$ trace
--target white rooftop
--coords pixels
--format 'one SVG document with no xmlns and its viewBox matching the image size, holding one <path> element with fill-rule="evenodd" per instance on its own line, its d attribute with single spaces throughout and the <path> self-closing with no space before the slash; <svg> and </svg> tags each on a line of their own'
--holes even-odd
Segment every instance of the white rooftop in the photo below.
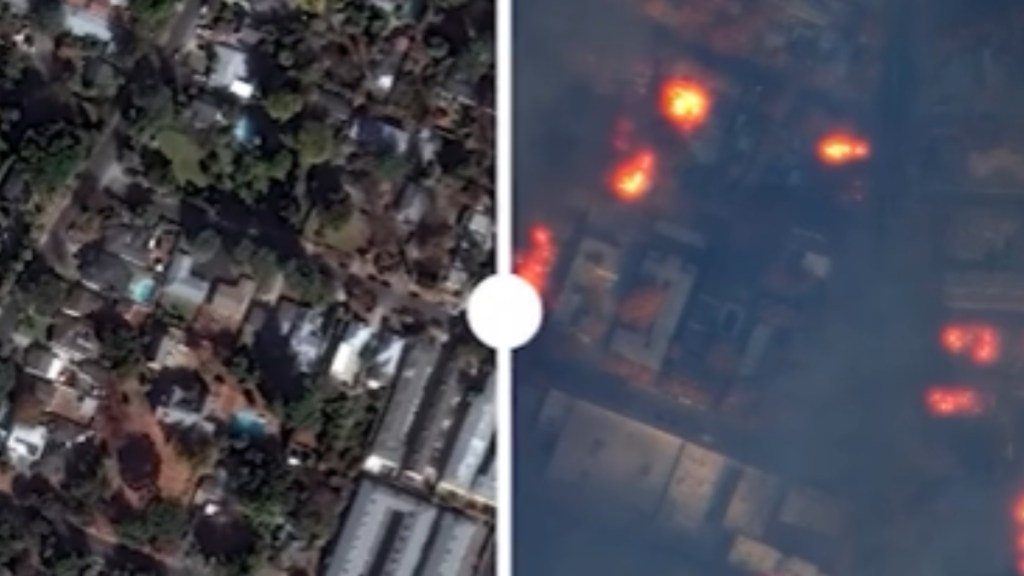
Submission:
<svg viewBox="0 0 1024 576">
<path fill-rule="evenodd" d="M 489 501 L 493 500 L 495 493 L 490 481 L 487 460 L 492 448 L 496 431 L 494 395 L 495 380 L 493 376 L 489 379 L 484 393 L 475 399 L 467 414 L 457 438 L 447 465 L 443 479 L 444 483 L 463 492 L 472 493 L 482 490 L 477 496 Z M 482 476 L 486 481 L 478 482 Z"/>
<path fill-rule="evenodd" d="M 92 12 L 74 7 L 64 6 L 64 28 L 71 34 L 75 36 L 96 38 L 102 42 L 109 42 L 112 38 L 112 33 L 108 21 L 104 18 Z"/>
<path fill-rule="evenodd" d="M 48 438 L 48 429 L 44 426 L 27 426 L 15 423 L 7 439 L 6 446 L 7 453 L 12 463 L 17 468 L 24 468 L 37 460 L 41 457 Z"/>
<path fill-rule="evenodd" d="M 253 84 L 239 80 L 233 80 L 228 89 L 233 94 L 241 100 L 247 100 L 251 98 L 255 92 L 255 88 Z"/>
<path fill-rule="evenodd" d="M 375 328 L 366 324 L 361 324 L 348 331 L 345 338 L 339 343 L 329 368 L 329 377 L 336 382 L 351 385 L 357 376 L 362 366 L 361 354 L 363 349 L 370 341 L 376 332 Z"/>
</svg>

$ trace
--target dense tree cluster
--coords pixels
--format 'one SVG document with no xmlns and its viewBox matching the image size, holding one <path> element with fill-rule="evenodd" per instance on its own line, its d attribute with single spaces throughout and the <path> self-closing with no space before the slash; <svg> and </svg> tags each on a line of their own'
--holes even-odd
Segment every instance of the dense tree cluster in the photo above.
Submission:
<svg viewBox="0 0 1024 576">
<path fill-rule="evenodd" d="M 119 534 L 127 541 L 138 545 L 149 546 L 159 549 L 168 549 L 180 543 L 181 539 L 184 535 L 189 518 L 188 511 L 179 503 L 161 498 L 157 498 L 148 503 L 142 510 L 135 512 L 118 523 Z"/>
</svg>

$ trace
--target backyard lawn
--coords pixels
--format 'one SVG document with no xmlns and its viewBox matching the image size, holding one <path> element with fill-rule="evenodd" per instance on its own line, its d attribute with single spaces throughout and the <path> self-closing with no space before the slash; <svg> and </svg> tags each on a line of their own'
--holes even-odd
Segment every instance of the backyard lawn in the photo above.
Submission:
<svg viewBox="0 0 1024 576">
<path fill-rule="evenodd" d="M 165 129 L 157 134 L 157 144 L 161 152 L 171 163 L 175 179 L 181 184 L 190 183 L 201 187 L 206 185 L 208 181 L 200 166 L 200 161 L 202 157 L 202 150 L 190 136 L 182 132 L 171 129 Z"/>
<path fill-rule="evenodd" d="M 323 213 L 316 213 L 310 219 L 308 231 L 312 240 L 316 243 L 341 252 L 353 251 L 365 242 L 370 232 L 366 218 L 357 212 L 346 214 L 333 215 L 330 210 Z"/>
</svg>

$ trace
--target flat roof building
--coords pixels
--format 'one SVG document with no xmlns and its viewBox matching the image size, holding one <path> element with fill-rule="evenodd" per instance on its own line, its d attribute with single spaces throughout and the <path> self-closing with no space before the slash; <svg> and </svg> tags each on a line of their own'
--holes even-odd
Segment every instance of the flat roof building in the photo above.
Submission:
<svg viewBox="0 0 1024 576">
<path fill-rule="evenodd" d="M 548 479 L 565 490 L 567 495 L 607 503 L 600 510 L 616 516 L 621 514 L 651 519 L 658 508 L 684 442 L 679 438 L 632 419 L 584 402 L 573 402 L 559 436 L 547 473 Z"/>
<path fill-rule="evenodd" d="M 784 556 L 780 551 L 762 542 L 740 535 L 735 538 L 728 554 L 728 564 L 747 572 L 758 574 L 775 574 Z"/>
<path fill-rule="evenodd" d="M 780 479 L 753 468 L 744 468 L 737 486 L 727 507 L 723 523 L 727 529 L 754 538 L 762 538 L 783 496 L 784 484 Z"/>
<path fill-rule="evenodd" d="M 718 495 L 730 470 L 735 468 L 735 464 L 723 455 L 694 444 L 686 444 L 679 457 L 659 511 L 659 519 L 671 529 L 697 530 L 708 520 L 708 514 Z"/>
<path fill-rule="evenodd" d="M 596 342 L 602 340 L 610 327 L 615 315 L 615 286 L 618 281 L 622 254 L 621 248 L 599 239 L 588 237 L 583 239 L 570 266 L 568 277 L 562 290 L 558 296 L 554 310 L 555 318 L 587 342 Z"/>
<path fill-rule="evenodd" d="M 628 360 L 655 372 L 660 371 L 668 351 L 669 345 L 692 293 L 697 279 L 697 269 L 685 263 L 677 256 L 658 253 L 648 253 L 641 266 L 641 271 L 647 283 L 660 294 L 657 311 L 649 325 L 643 327 L 619 325 L 612 334 L 610 347 L 612 351 Z"/>
<path fill-rule="evenodd" d="M 828 495 L 813 489 L 801 487 L 794 487 L 787 492 L 779 510 L 778 519 L 780 523 L 812 532 L 816 534 L 833 537 L 841 536 L 845 528 L 846 512 L 841 503 Z"/>
<path fill-rule="evenodd" d="M 368 575 L 415 576 L 429 541 L 438 511 L 433 505 L 371 480 L 362 480 L 348 514 L 342 532 L 330 556 L 324 576 L 364 576 Z"/>
<path fill-rule="evenodd" d="M 959 270 L 950 273 L 946 276 L 943 287 L 944 303 L 952 309 L 997 312 L 1024 312 L 1024 273 L 976 270 Z"/>
<path fill-rule="evenodd" d="M 418 576 L 472 576 L 480 560 L 487 537 L 487 530 L 479 523 L 457 513 L 446 511 L 441 514 L 434 533 L 432 543 Z"/>
<path fill-rule="evenodd" d="M 44 426 L 32 426 L 15 423 L 6 439 L 6 450 L 9 460 L 15 468 L 22 471 L 26 470 L 41 457 L 46 446 L 50 431 Z"/>
<path fill-rule="evenodd" d="M 372 447 L 371 453 L 366 463 L 367 470 L 376 471 L 386 469 L 399 470 L 403 467 L 410 448 L 410 435 L 424 400 L 424 395 L 441 355 L 441 344 L 432 340 L 425 340 L 413 345 L 406 355 L 401 367 L 382 422 Z"/>
<path fill-rule="evenodd" d="M 494 471 L 494 456 L 496 429 L 494 396 L 495 377 L 492 373 L 488 380 L 483 393 L 475 399 L 467 412 L 450 455 L 441 483 L 443 487 L 474 496 L 490 503 L 494 502 L 496 494 Z"/>
</svg>

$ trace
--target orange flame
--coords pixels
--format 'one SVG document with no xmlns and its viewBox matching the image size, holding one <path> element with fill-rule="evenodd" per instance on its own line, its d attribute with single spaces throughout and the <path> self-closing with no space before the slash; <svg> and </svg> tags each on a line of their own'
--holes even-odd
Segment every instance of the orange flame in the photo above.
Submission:
<svg viewBox="0 0 1024 576">
<path fill-rule="evenodd" d="M 940 335 L 940 342 L 948 354 L 955 356 L 964 356 L 972 363 L 983 366 L 992 364 L 998 361 L 1001 355 L 1002 349 L 1000 332 L 994 327 L 986 324 L 951 324 L 944 327 Z"/>
<path fill-rule="evenodd" d="M 533 286 L 538 292 L 543 293 L 546 286 L 547 280 L 555 259 L 555 246 L 551 230 L 543 225 L 537 225 L 530 229 L 527 250 L 516 258 L 516 273 Z"/>
<path fill-rule="evenodd" d="M 937 386 L 927 389 L 925 396 L 925 403 L 928 410 L 933 416 L 945 418 L 962 417 L 972 417 L 980 415 L 988 408 L 985 399 L 979 391 L 973 388 L 964 386 Z"/>
<path fill-rule="evenodd" d="M 1016 565 L 1018 573 L 1024 576 L 1024 492 L 1018 495 L 1011 508 L 1011 519 L 1014 525 L 1015 533 L 1015 550 L 1017 557 Z"/>
<path fill-rule="evenodd" d="M 870 148 L 868 142 L 856 136 L 843 133 L 835 133 L 825 137 L 818 143 L 818 156 L 823 163 L 830 165 L 842 165 L 866 159 L 870 154 Z"/>
<path fill-rule="evenodd" d="M 661 112 L 668 120 L 678 127 L 685 130 L 691 130 L 703 124 L 708 116 L 711 104 L 711 99 L 707 90 L 697 82 L 679 79 L 670 79 L 662 85 L 660 106 Z"/>
<path fill-rule="evenodd" d="M 656 157 L 653 151 L 645 149 L 634 154 L 622 162 L 613 170 L 611 180 L 612 188 L 618 198 L 624 201 L 631 201 L 636 200 L 647 194 L 653 183 L 656 166 Z"/>
</svg>

